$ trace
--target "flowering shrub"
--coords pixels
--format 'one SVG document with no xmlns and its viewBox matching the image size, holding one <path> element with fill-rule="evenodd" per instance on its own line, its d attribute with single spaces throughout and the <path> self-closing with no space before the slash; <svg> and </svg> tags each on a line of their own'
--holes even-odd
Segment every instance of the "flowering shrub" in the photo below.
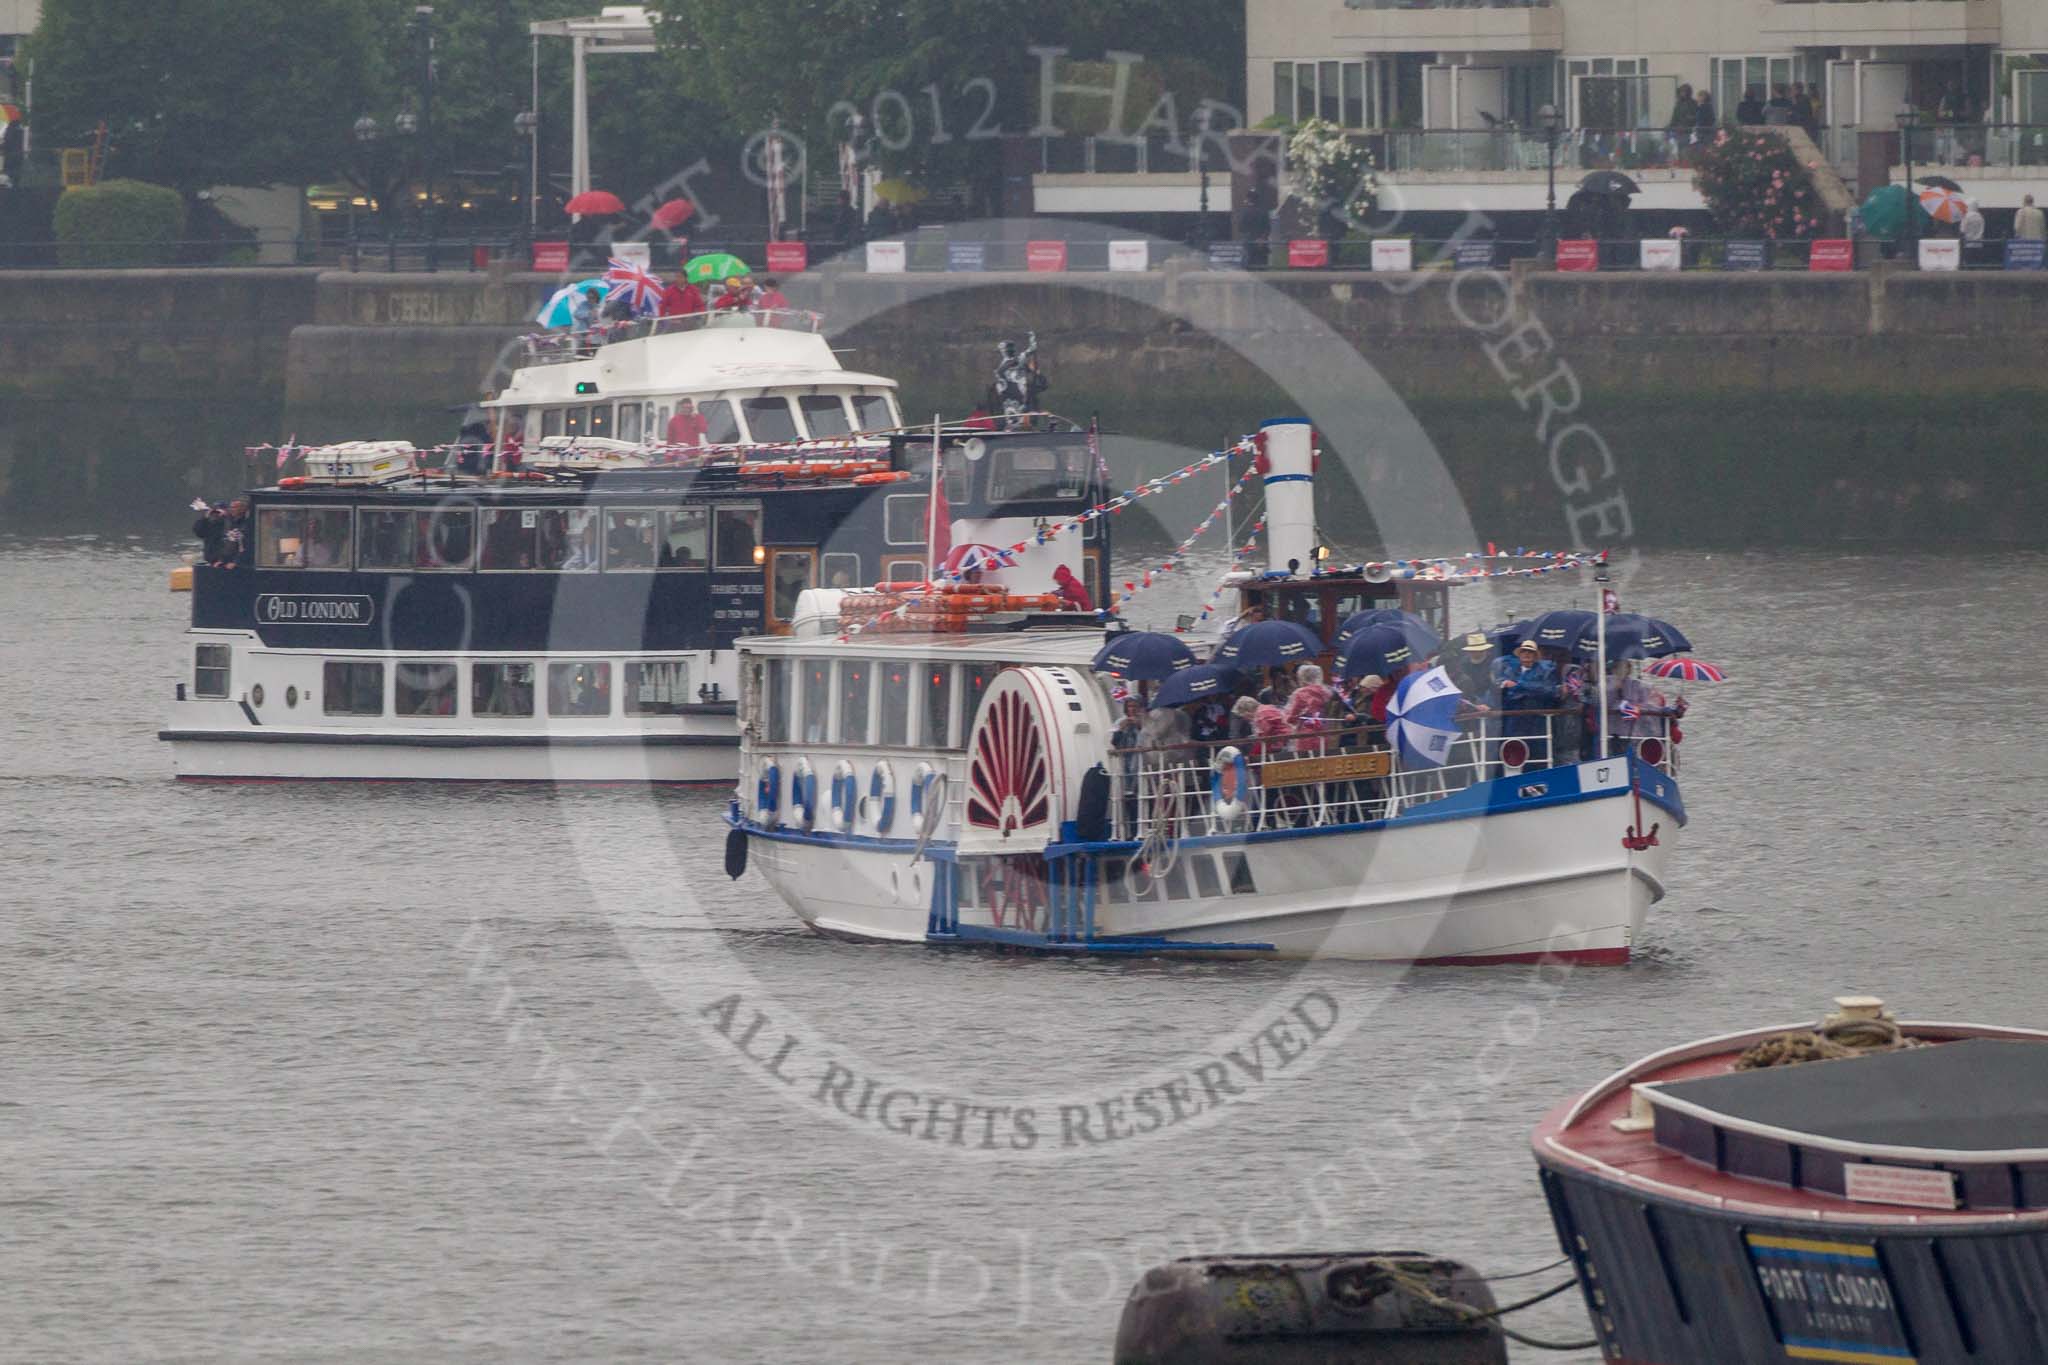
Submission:
<svg viewBox="0 0 2048 1365">
<path fill-rule="evenodd" d="M 1712 144 L 1697 153 L 1694 181 L 1720 233 L 1725 237 L 1780 239 L 1813 237 L 1823 229 L 1826 213 L 1808 170 L 1779 138 L 1768 133 L 1722 129 Z"/>
<path fill-rule="evenodd" d="M 1287 156 L 1290 184 L 1294 193 L 1320 211 L 1327 209 L 1354 221 L 1371 213 L 1378 190 L 1371 153 L 1334 124 L 1320 118 L 1301 122 L 1288 141 Z"/>
</svg>

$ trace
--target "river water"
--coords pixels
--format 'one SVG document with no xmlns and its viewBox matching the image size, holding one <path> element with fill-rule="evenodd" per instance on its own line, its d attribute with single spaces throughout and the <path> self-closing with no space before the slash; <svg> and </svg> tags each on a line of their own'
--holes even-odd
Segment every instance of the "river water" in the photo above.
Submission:
<svg viewBox="0 0 2048 1365">
<path fill-rule="evenodd" d="M 1692 819 L 1634 965 L 1568 972 L 1058 960 L 839 945 L 809 938 L 758 881 L 724 878 L 718 793 L 173 783 L 153 731 L 180 667 L 183 600 L 164 594 L 169 542 L 0 540 L 0 675 L 13 689 L 0 737 L 0 1357 L 15 1359 L 1103 1361 L 1125 1292 L 1147 1264 L 1190 1251 L 1424 1247 L 1505 1275 L 1556 1259 L 1526 1135 L 1549 1104 L 1646 1050 L 1708 1033 L 1811 1016 L 1839 991 L 1876 992 L 1910 1015 L 2037 1025 L 2043 926 L 2035 908 L 2048 733 L 2034 719 L 2048 557 L 1646 553 L 1624 604 L 1674 619 L 1735 681 L 1693 691 L 1683 777 Z M 1347 1026 L 1288 1064 L 1235 1065 L 1211 1112 L 1144 1138 L 1088 1143 L 1010 1147 L 1015 1119 L 932 1117 L 925 1093 L 973 1093 L 998 1106 L 1056 1093 L 1111 1096 L 1216 1059 L 1247 1022 L 1294 1004 Z M 1519 1316 L 1543 1336 L 1588 1335 L 1575 1293 Z M 848 1118 L 867 1082 L 925 1090 L 882 1120 Z M 1503 594 L 1508 609 L 1563 604 L 1568 590 L 1544 580 Z M 1502 1283 L 1502 1298 L 1554 1281 L 1554 1272 Z"/>
</svg>

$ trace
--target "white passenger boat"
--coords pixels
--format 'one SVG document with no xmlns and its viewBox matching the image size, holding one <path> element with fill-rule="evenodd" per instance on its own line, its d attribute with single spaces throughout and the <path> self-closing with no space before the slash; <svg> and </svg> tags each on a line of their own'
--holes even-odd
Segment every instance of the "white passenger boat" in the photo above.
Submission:
<svg viewBox="0 0 2048 1365">
<path fill-rule="evenodd" d="M 728 871 L 755 868 L 808 926 L 830 936 L 909 943 L 991 943 L 1060 952 L 1176 951 L 1429 962 L 1626 961 L 1664 884 L 1671 841 L 1685 819 L 1670 737 L 1647 737 L 1584 760 L 1555 715 L 1535 734 L 1462 733 L 1441 765 L 1406 767 L 1376 724 L 1253 744 L 1180 744 L 1136 756 L 1111 744 L 1116 715 L 1108 683 L 1089 666 L 1110 636 L 1100 620 L 1033 599 L 1051 586 L 1053 536 L 1032 564 L 1003 567 L 974 586 L 941 584 L 875 616 L 875 595 L 815 598 L 819 629 L 739 642 L 742 775 L 729 815 Z M 1337 621 L 1365 607 L 1398 606 L 1445 627 L 1462 560 L 1418 571 L 1413 562 L 1314 572 L 1312 453 L 1306 424 L 1276 421 L 1261 431 L 1271 568 L 1236 583 L 1241 600 L 1289 619 L 1318 621 L 1327 643 Z M 994 590 L 996 608 L 972 605 Z"/>
<path fill-rule="evenodd" d="M 735 639 L 788 631 L 806 589 L 923 576 L 934 429 L 905 433 L 892 379 L 843 369 L 810 313 L 695 315 L 635 325 L 594 346 L 559 334 L 539 339 L 492 409 L 499 425 L 489 446 L 421 452 L 401 442 L 354 442 L 299 452 L 298 473 L 254 490 L 243 563 L 193 569 L 184 674 L 162 731 L 179 778 L 731 782 L 737 766 Z M 1091 434 L 1066 428 L 974 433 L 993 479 L 954 499 L 961 516 L 997 529 L 1070 514 L 1101 497 Z M 687 397 L 705 421 L 690 445 L 668 441 L 670 417 Z M 1096 539 L 1075 562 L 1099 584 L 1109 543 Z"/>
</svg>

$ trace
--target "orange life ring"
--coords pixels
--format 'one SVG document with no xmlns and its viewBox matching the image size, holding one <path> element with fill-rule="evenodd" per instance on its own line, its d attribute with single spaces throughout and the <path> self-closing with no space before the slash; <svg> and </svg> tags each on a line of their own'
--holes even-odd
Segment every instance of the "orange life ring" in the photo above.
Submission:
<svg viewBox="0 0 2048 1365">
<path fill-rule="evenodd" d="M 857 476 L 855 480 L 856 484 L 871 485 L 896 482 L 907 479 L 911 476 L 907 471 L 880 471 Z"/>
<path fill-rule="evenodd" d="M 279 479 L 277 487 L 282 488 L 299 488 L 307 485 L 309 481 L 305 477 L 295 476 Z"/>
<path fill-rule="evenodd" d="M 928 592 L 932 585 L 926 581 L 886 581 L 875 584 L 874 591 L 884 594 L 897 593 Z"/>
</svg>

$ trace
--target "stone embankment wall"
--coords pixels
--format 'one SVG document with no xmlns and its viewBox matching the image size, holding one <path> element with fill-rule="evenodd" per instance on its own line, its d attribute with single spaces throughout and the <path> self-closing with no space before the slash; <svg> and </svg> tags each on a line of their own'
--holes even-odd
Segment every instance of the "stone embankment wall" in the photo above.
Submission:
<svg viewBox="0 0 2048 1365">
<path fill-rule="evenodd" d="M 2048 538 L 2048 467 L 2035 452 L 2048 423 L 2042 359 L 2048 336 L 2048 277 L 1870 272 L 1851 275 L 1233 274 L 1173 270 L 1143 275 L 869 275 L 823 271 L 788 284 L 794 301 L 825 311 L 849 366 L 899 377 L 908 414 L 963 412 L 989 380 L 996 341 L 1039 331 L 1056 409 L 1159 444 L 1125 446 L 1120 476 L 1170 468 L 1175 446 L 1207 450 L 1268 416 L 1307 410 L 1327 432 L 1349 432 L 1332 523 L 1359 526 L 1385 488 L 1410 487 L 1431 448 L 1442 459 L 1483 538 L 1547 544 L 1628 534 L 1644 542 L 2039 542 Z M 461 404 L 487 389 L 552 281 L 536 276 L 210 271 L 0 274 L 0 524 L 14 530 L 87 524 L 160 525 L 197 490 L 218 494 L 244 477 L 239 448 L 260 441 L 378 436 L 447 440 Z"/>
</svg>

